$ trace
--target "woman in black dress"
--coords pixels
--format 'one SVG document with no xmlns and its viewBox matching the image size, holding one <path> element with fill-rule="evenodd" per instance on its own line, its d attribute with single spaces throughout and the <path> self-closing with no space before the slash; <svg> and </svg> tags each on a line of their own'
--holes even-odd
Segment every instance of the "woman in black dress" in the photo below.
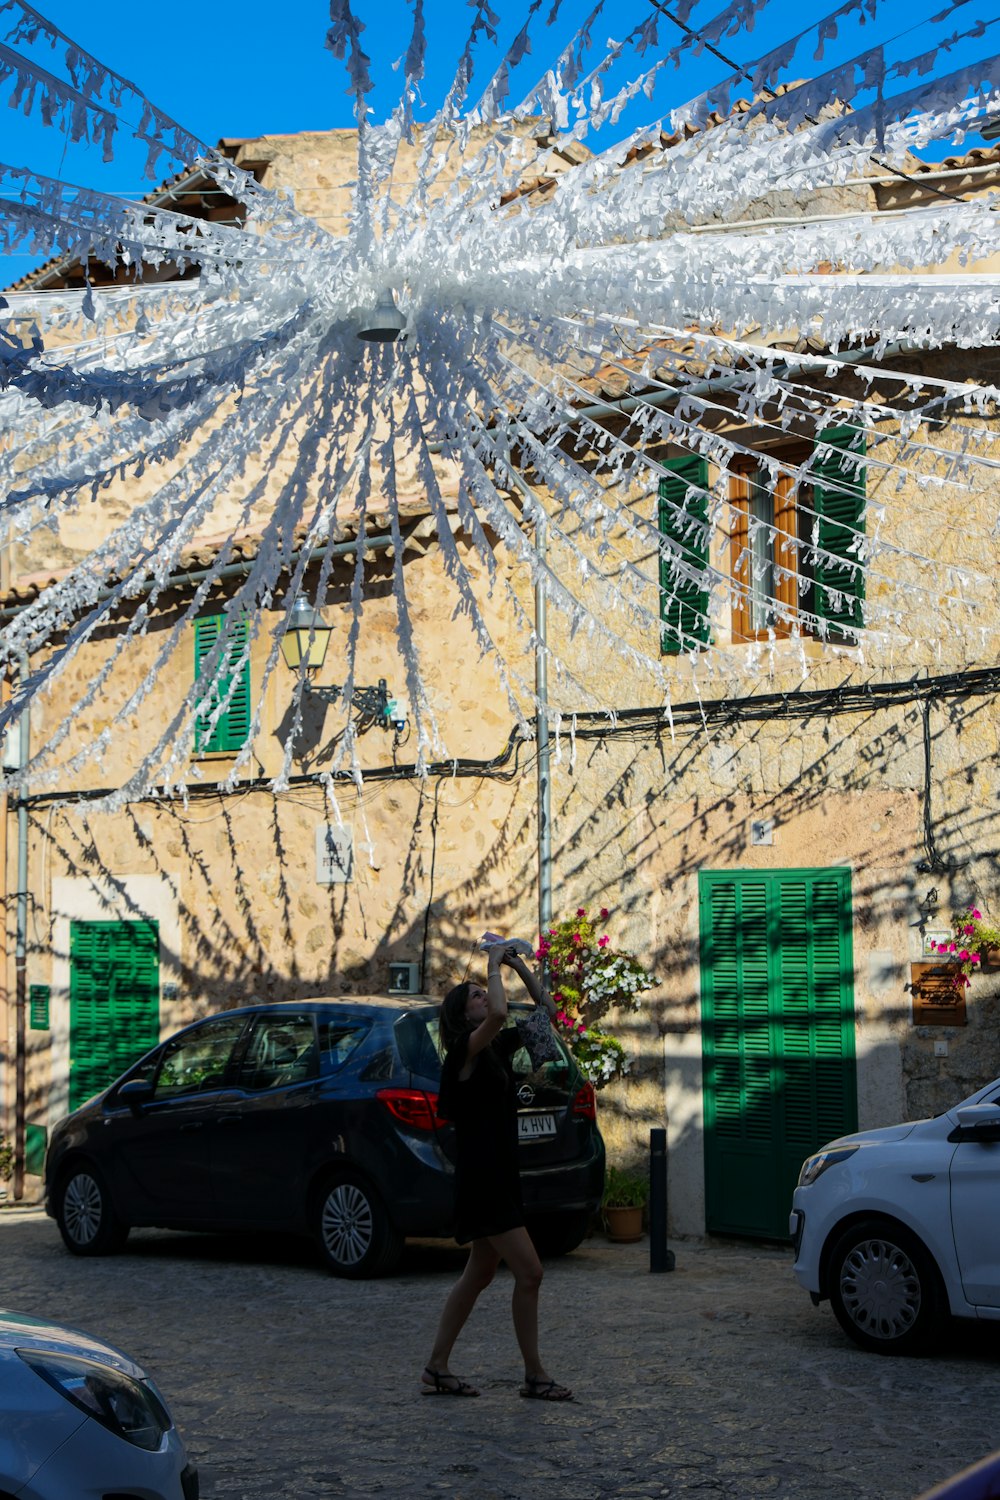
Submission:
<svg viewBox="0 0 1000 1500">
<path fill-rule="evenodd" d="M 517 972 L 535 1003 L 556 1012 L 532 972 L 517 953 L 498 944 L 489 949 L 486 987 L 464 981 L 447 993 L 441 1009 L 441 1034 L 446 1050 L 439 1101 L 442 1115 L 454 1122 L 456 1139 L 456 1240 L 471 1244 L 469 1258 L 443 1309 L 431 1355 L 422 1375 L 423 1394 L 478 1396 L 479 1391 L 450 1372 L 449 1359 L 456 1340 L 481 1292 L 490 1284 L 502 1259 L 513 1273 L 512 1313 L 515 1333 L 524 1362 L 524 1381 L 519 1393 L 526 1398 L 559 1401 L 570 1400 L 573 1393 L 550 1378 L 539 1357 L 537 1324 L 538 1294 L 544 1271 L 524 1223 L 519 1177 L 516 1100 L 511 1058 L 521 1043 L 515 1027 L 504 1031 L 508 1005 L 500 966 L 505 964 Z"/>
</svg>

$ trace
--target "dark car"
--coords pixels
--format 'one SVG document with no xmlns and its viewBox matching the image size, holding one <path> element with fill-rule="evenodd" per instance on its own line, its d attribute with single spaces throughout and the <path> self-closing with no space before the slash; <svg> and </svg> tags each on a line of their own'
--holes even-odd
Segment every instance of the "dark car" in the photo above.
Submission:
<svg viewBox="0 0 1000 1500">
<path fill-rule="evenodd" d="M 436 1112 L 440 1067 L 436 1004 L 347 997 L 225 1011 L 188 1027 L 151 1051 L 106 1090 L 54 1127 L 46 1163 L 46 1207 L 72 1253 L 95 1256 L 119 1248 L 134 1225 L 182 1229 L 287 1231 L 315 1236 L 329 1269 L 340 1275 L 363 1278 L 394 1266 L 406 1236 L 449 1237 L 453 1220 L 453 1128 Z M 542 1254 L 564 1254 L 579 1245 L 602 1195 L 605 1150 L 597 1124 L 594 1092 L 560 1041 L 557 1058 L 534 1067 L 524 1047 L 515 1054 L 523 1195 L 529 1228 Z M 531 1010 L 512 1005 L 508 1026 Z"/>
</svg>

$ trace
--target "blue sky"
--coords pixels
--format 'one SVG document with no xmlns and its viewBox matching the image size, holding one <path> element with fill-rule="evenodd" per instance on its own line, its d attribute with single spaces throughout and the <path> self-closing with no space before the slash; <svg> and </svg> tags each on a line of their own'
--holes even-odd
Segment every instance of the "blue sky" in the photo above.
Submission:
<svg viewBox="0 0 1000 1500">
<path fill-rule="evenodd" d="M 345 69 L 324 46 L 330 15 L 324 0 L 243 0 L 212 0 L 179 12 L 161 7 L 81 7 L 76 0 L 43 0 L 38 8 L 90 52 L 136 83 L 158 105 L 203 140 L 345 126 L 354 122 Z M 152 187 L 142 176 L 142 156 L 124 146 L 114 164 L 103 166 L 97 149 L 68 144 L 58 132 L 3 108 L 10 96 L 10 83 L 0 85 L 0 160 L 133 197 Z M 378 88 L 370 101 L 381 119 L 397 101 L 401 77 L 390 66 L 405 50 L 413 14 L 405 0 L 354 0 L 367 27 L 361 42 L 371 55 Z M 425 94 L 429 106 L 439 102 L 450 80 L 473 13 L 464 0 L 424 0 L 429 40 Z M 719 44 L 737 63 L 745 63 L 833 8 L 834 0 L 820 4 L 770 0 L 751 34 L 741 33 Z M 544 0 L 533 24 L 534 50 L 514 76 L 513 99 L 519 98 L 594 4 L 594 0 L 564 0 L 557 25 L 544 27 L 552 0 Z M 668 73 L 651 103 L 643 100 L 619 126 L 617 133 L 658 115 L 716 81 L 725 69 L 706 53 L 699 59 L 688 54 L 682 69 Z M 880 0 L 876 24 L 860 32 L 852 26 L 827 50 L 826 67 L 839 51 L 847 56 L 871 39 L 903 33 L 941 7 L 944 1 Z M 649 0 L 610 0 L 594 28 L 595 52 L 606 37 L 623 38 L 636 21 L 651 14 Z M 528 9 L 528 0 L 510 6 L 494 0 L 504 44 L 517 32 Z M 0 286 L 30 268 L 30 257 L 0 258 Z M 478 52 L 473 97 L 489 77 L 496 54 Z M 660 25 L 660 45 L 672 45 L 682 33 L 666 19 Z M 692 18 L 712 16 L 723 0 L 700 0 Z M 913 30 L 911 51 L 920 51 L 927 35 Z M 0 19 L 0 39 L 7 34 L 9 10 Z M 955 26 L 973 19 L 957 11 Z M 38 57 L 52 65 L 52 53 L 40 52 Z"/>
</svg>

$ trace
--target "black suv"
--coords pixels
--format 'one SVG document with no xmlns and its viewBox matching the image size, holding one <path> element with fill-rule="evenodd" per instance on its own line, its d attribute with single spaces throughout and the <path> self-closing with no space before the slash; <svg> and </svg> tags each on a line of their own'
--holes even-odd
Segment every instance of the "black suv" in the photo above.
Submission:
<svg viewBox="0 0 1000 1500">
<path fill-rule="evenodd" d="M 131 1226 L 215 1230 L 280 1230 L 314 1235 L 331 1272 L 361 1278 L 393 1267 L 406 1236 L 449 1237 L 453 1229 L 453 1128 L 436 1113 L 440 1066 L 436 1004 L 349 997 L 255 1007 L 220 1013 L 182 1030 L 142 1058 L 114 1084 L 55 1126 L 46 1160 L 46 1207 L 72 1253 L 96 1256 L 121 1246 Z M 534 1068 L 524 1047 L 513 1057 L 518 1086 L 522 1188 L 529 1228 L 542 1254 L 564 1254 L 579 1245 L 602 1195 L 605 1149 L 596 1121 L 594 1092 L 560 1042 L 558 1059 Z M 531 1008 L 512 1005 L 508 1026 Z"/>
</svg>

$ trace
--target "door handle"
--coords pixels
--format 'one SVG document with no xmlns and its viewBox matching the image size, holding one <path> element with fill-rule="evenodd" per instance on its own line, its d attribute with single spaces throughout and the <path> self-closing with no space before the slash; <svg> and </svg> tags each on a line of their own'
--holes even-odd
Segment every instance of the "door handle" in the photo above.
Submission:
<svg viewBox="0 0 1000 1500">
<path fill-rule="evenodd" d="M 203 1121 L 197 1121 L 184 1124 L 182 1124 L 180 1128 L 181 1132 L 189 1132 L 199 1130 L 203 1127 Z"/>
<path fill-rule="evenodd" d="M 218 1123 L 221 1124 L 242 1122 L 244 1117 L 242 1113 L 231 1113 L 227 1114 L 220 1114 L 218 1117 Z"/>
</svg>

